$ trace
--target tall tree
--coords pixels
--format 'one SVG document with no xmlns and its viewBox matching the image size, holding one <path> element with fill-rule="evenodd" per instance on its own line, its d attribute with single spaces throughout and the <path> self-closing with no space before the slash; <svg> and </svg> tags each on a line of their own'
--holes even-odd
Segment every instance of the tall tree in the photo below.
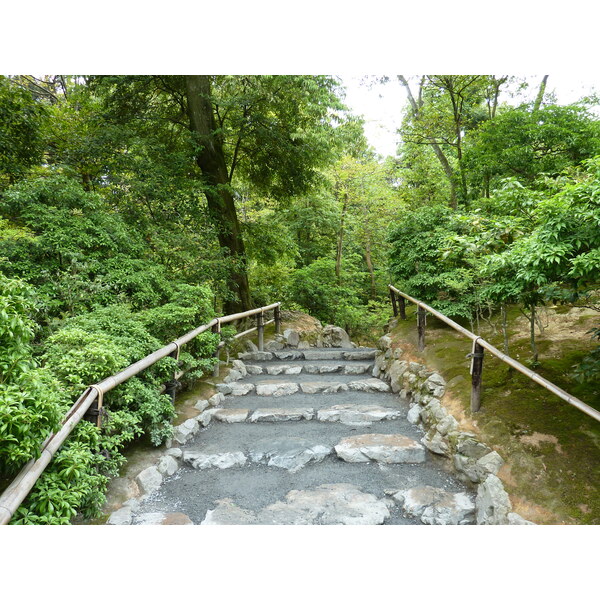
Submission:
<svg viewBox="0 0 600 600">
<path fill-rule="evenodd" d="M 449 205 L 456 209 L 459 199 L 465 202 L 468 196 L 467 177 L 464 165 L 464 140 L 469 131 L 477 126 L 481 120 L 494 118 L 497 107 L 500 90 L 509 78 L 484 75 L 429 75 L 420 77 L 417 95 L 412 93 L 409 82 L 402 74 L 397 77 L 406 90 L 410 106 L 410 110 L 402 129 L 404 143 L 430 146 L 442 167 L 450 187 Z M 487 102 L 487 110 L 482 109 Z"/>
<path fill-rule="evenodd" d="M 229 297 L 225 300 L 224 309 L 228 311 L 244 310 L 252 306 L 246 271 L 246 257 L 242 231 L 237 216 L 236 198 L 239 185 L 249 186 L 257 192 L 283 202 L 291 196 L 305 194 L 320 177 L 320 168 L 334 159 L 337 140 L 334 123 L 341 120 L 344 108 L 336 94 L 338 83 L 333 78 L 321 76 L 215 76 L 192 75 L 165 77 L 118 77 L 104 78 L 107 101 L 117 119 L 158 121 L 163 127 L 165 120 L 171 123 L 172 134 L 191 137 L 191 148 L 207 202 L 208 214 L 222 250 L 230 262 L 230 272 L 227 278 Z"/>
<path fill-rule="evenodd" d="M 238 220 L 233 192 L 230 186 L 231 178 L 226 165 L 222 136 L 217 128 L 213 111 L 210 76 L 190 75 L 185 77 L 186 98 L 191 130 L 197 143 L 196 161 L 201 170 L 207 184 L 206 193 L 209 215 L 216 228 L 220 246 L 228 251 L 229 255 L 233 260 L 230 289 L 235 296 L 226 303 L 226 312 L 235 310 L 238 306 L 243 310 L 249 309 L 251 304 L 247 273 L 246 254 Z M 230 169 L 234 171 L 235 155 Z"/>
</svg>

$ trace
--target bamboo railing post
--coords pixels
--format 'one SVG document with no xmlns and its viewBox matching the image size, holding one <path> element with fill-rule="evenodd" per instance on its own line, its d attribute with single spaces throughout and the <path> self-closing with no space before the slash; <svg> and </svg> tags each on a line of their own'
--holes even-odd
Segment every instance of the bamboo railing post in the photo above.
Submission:
<svg viewBox="0 0 600 600">
<path fill-rule="evenodd" d="M 258 347 L 259 351 L 264 351 L 264 317 L 262 311 L 256 315 L 257 324 L 258 340 Z"/>
<path fill-rule="evenodd" d="M 220 353 L 220 348 L 218 345 L 213 355 L 213 357 L 217 359 L 217 361 L 213 369 L 213 377 L 219 377 L 220 365 L 219 355 Z M 220 319 L 216 319 L 216 324 L 212 326 L 211 331 L 217 334 L 221 337 L 221 326 Z"/>
<path fill-rule="evenodd" d="M 484 348 L 476 341 L 473 342 L 473 350 L 471 354 L 471 373 L 472 379 L 471 402 L 471 412 L 477 412 L 480 410 L 481 404 L 482 374 L 484 355 Z"/>
<path fill-rule="evenodd" d="M 425 335 L 426 319 L 427 311 L 423 309 L 418 304 L 417 316 L 418 338 L 418 349 L 421 353 L 425 347 Z"/>
<path fill-rule="evenodd" d="M 178 385 L 177 378 L 177 365 L 174 370 L 172 379 L 164 383 L 165 389 L 164 393 L 170 396 L 172 404 L 175 404 L 177 385 Z M 168 356 L 178 361 L 179 359 L 179 355 L 180 349 L 177 345 L 177 349 Z"/>
<path fill-rule="evenodd" d="M 276 334 L 280 334 L 281 332 L 281 310 L 279 305 L 275 307 L 274 311 L 274 315 Z"/>
<path fill-rule="evenodd" d="M 406 320 L 406 310 L 405 301 L 404 297 L 401 296 L 400 295 L 398 299 L 399 303 L 399 310 L 400 316 L 402 320 Z"/>
<path fill-rule="evenodd" d="M 393 310 L 393 316 L 396 317 L 398 316 L 398 310 L 397 305 L 395 292 L 390 287 L 390 296 L 392 304 Z"/>
</svg>

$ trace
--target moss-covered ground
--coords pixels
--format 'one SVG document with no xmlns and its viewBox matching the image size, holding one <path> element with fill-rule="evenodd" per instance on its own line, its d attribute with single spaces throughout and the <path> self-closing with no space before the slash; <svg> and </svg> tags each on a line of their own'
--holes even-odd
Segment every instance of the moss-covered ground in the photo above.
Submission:
<svg viewBox="0 0 600 600">
<path fill-rule="evenodd" d="M 417 351 L 416 317 L 414 308 L 407 308 L 407 321 L 399 320 L 390 332 L 395 346 L 403 346 L 408 355 L 440 372 L 448 382 L 448 391 L 443 402 L 459 421 L 462 428 L 476 432 L 480 438 L 499 452 L 506 462 L 499 475 L 511 497 L 515 511 L 537 523 L 600 524 L 600 423 L 580 411 L 488 353 L 484 359 L 482 405 L 480 412 L 470 413 L 471 381 L 469 371 L 470 360 L 466 356 L 471 350 L 471 341 L 432 316 L 427 316 L 426 347 L 422 353 Z M 537 331 L 540 366 L 535 369 L 538 374 L 600 411 L 600 391 L 597 385 L 579 383 L 572 377 L 573 369 L 594 346 L 587 332 L 599 320 L 592 310 L 549 308 L 543 319 L 547 325 L 542 335 Z M 528 367 L 531 354 L 527 321 L 515 307 L 508 310 L 509 354 Z M 501 350 L 504 346 L 501 329 L 484 322 L 477 333 Z M 470 329 L 469 323 L 462 322 L 463 326 Z M 490 322 L 499 321 L 495 316 Z"/>
</svg>

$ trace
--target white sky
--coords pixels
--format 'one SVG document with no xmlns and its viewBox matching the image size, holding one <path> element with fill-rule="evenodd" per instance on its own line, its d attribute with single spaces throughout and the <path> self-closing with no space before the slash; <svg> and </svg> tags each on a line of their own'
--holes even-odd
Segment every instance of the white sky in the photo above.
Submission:
<svg viewBox="0 0 600 600">
<path fill-rule="evenodd" d="M 365 133 L 369 142 L 379 154 L 395 156 L 399 137 L 396 132 L 400 125 L 403 109 L 407 101 L 405 91 L 395 76 L 390 76 L 390 81 L 385 84 L 378 83 L 375 76 L 351 75 L 340 75 L 347 92 L 345 102 L 354 113 L 365 117 Z M 600 93 L 600 77 L 581 78 L 576 75 L 550 74 L 546 89 L 547 93 L 554 92 L 559 103 L 566 104 L 573 102 L 595 90 Z M 543 74 L 526 77 L 530 83 L 529 97 L 535 95 Z"/>
</svg>

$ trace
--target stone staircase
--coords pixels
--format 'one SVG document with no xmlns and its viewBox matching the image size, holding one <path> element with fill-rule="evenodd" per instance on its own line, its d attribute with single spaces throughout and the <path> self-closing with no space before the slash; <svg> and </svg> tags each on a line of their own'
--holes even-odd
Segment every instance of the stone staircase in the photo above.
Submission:
<svg viewBox="0 0 600 600">
<path fill-rule="evenodd" d="M 424 433 L 407 420 L 408 403 L 391 390 L 387 383 L 373 376 L 375 348 L 307 348 L 242 353 L 211 399 L 198 401 L 199 415 L 178 426 L 173 443 L 151 475 L 142 473 L 136 479 L 145 496 L 142 500 L 132 500 L 110 517 L 109 523 L 167 523 L 166 515 L 183 514 L 189 524 L 469 524 L 475 521 L 474 495 L 420 441 Z"/>
</svg>

